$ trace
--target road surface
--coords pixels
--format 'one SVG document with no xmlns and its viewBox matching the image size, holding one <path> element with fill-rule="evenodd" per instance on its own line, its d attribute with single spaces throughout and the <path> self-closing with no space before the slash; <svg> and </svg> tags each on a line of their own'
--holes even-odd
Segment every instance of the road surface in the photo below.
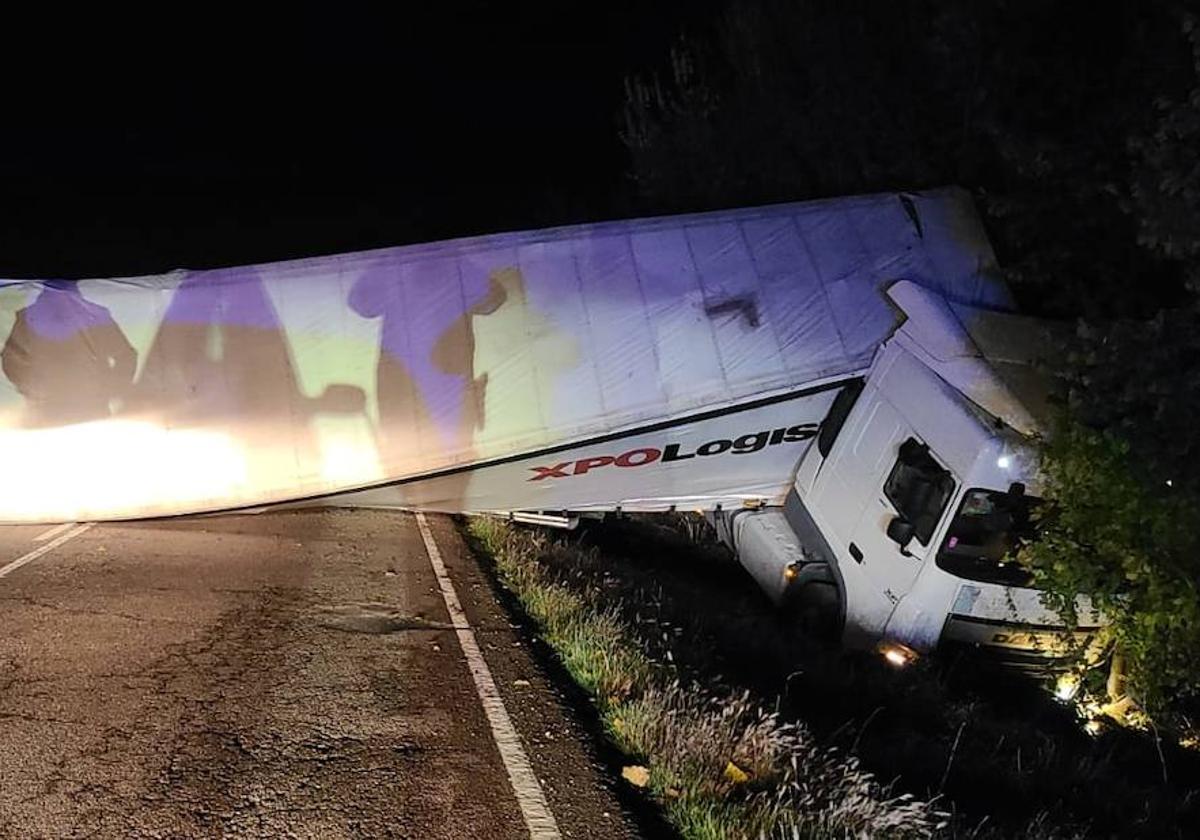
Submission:
<svg viewBox="0 0 1200 840">
<path fill-rule="evenodd" d="M 450 521 L 428 516 L 428 532 L 450 580 L 440 584 L 416 518 L 397 512 L 308 510 L 253 515 L 94 525 L 89 528 L 0 527 L 0 837 L 316 837 L 507 838 L 545 836 L 634 838 L 638 833 L 580 731 L 516 634 Z M 453 621 L 444 592 L 460 600 L 466 616 Z M 484 660 L 470 669 L 463 649 L 474 644 Z M 484 710 L 489 678 L 500 694 Z M 540 802 L 550 813 L 530 816 Z"/>
</svg>

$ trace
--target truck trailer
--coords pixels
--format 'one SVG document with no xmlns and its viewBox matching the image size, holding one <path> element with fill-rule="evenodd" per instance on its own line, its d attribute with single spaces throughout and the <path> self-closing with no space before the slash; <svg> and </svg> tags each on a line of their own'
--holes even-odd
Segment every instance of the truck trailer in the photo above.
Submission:
<svg viewBox="0 0 1200 840">
<path fill-rule="evenodd" d="M 951 188 L 516 232 L 277 263 L 134 278 L 0 281 L 0 522 L 66 522 L 257 510 L 276 505 L 327 504 L 508 515 L 552 523 L 605 512 L 697 511 L 706 514 L 765 593 L 857 645 L 878 645 L 891 659 L 905 660 L 940 645 L 967 644 L 1021 664 L 1040 664 L 1060 652 L 1063 628 L 1007 554 L 1030 529 L 1040 487 L 1032 448 L 1044 394 L 1033 366 L 1047 329 L 1014 313 L 969 195 Z M 1079 634 L 1093 630 L 1099 619 L 1084 606 Z"/>
</svg>

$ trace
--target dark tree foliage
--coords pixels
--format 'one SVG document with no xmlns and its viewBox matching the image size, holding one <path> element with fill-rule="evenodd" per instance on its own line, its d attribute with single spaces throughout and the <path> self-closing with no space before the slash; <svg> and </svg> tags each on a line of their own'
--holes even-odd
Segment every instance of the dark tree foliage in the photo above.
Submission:
<svg viewBox="0 0 1200 840">
<path fill-rule="evenodd" d="M 1195 657 L 1200 645 L 1200 413 L 1200 31 L 1191 17 L 1184 17 L 1181 29 L 1191 47 L 1192 86 L 1179 97 L 1156 97 L 1154 120 L 1130 138 L 1131 183 L 1124 207 L 1136 224 L 1138 242 L 1157 259 L 1177 266 L 1193 294 L 1190 303 L 1143 320 L 1127 318 L 1092 324 L 1081 322 L 1064 367 L 1069 388 L 1060 428 L 1045 448 L 1043 461 L 1056 511 L 1044 524 L 1043 540 L 1029 548 L 1027 558 L 1042 584 L 1068 613 L 1075 593 L 1090 592 L 1114 618 L 1113 635 L 1129 662 L 1132 692 L 1148 711 L 1166 721 L 1182 710 L 1193 710 L 1200 695 L 1200 672 Z"/>
<path fill-rule="evenodd" d="M 1149 132 L 1135 134 L 1130 141 L 1134 162 L 1130 191 L 1131 195 L 1127 208 L 1138 223 L 1139 241 L 1150 250 L 1183 266 L 1193 295 L 1200 295 L 1200 146 L 1200 20 L 1194 15 L 1182 16 L 1182 30 L 1191 49 L 1191 75 L 1187 89 L 1178 99 L 1166 93 L 1155 98 L 1157 119 Z"/>
<path fill-rule="evenodd" d="M 1194 707 L 1193 701 L 1200 691 L 1200 671 L 1194 662 L 1200 639 L 1200 528 L 1200 496 L 1191 492 L 1165 492 L 1146 483 L 1131 466 L 1131 446 L 1123 439 L 1076 422 L 1064 423 L 1046 446 L 1043 459 L 1053 511 L 1043 525 L 1040 539 L 1026 547 L 1023 554 L 1052 605 L 1069 618 L 1074 615 L 1075 595 L 1086 592 L 1113 620 L 1108 630 L 1127 664 L 1130 691 L 1143 709 L 1159 719 L 1191 731 L 1197 722 L 1179 717 Z"/>
<path fill-rule="evenodd" d="M 1192 661 L 1200 643 L 1196 533 L 1200 533 L 1200 95 L 1200 29 L 1184 7 L 1168 0 L 1106 5 L 1028 0 L 957 3 L 939 0 L 848 5 L 832 0 L 732 0 L 712 30 L 682 36 L 661 72 L 628 81 L 624 125 L 633 181 L 649 210 L 686 210 L 958 183 L 973 191 L 1022 310 L 1078 322 L 1077 338 L 1062 356 L 1066 393 L 1061 428 L 1043 458 L 1054 510 L 1041 546 L 1028 557 L 1043 584 L 1065 606 L 1076 592 L 1093 592 L 1115 617 L 1114 632 L 1129 656 L 1133 690 L 1145 704 L 1158 708 L 1200 690 Z"/>
<path fill-rule="evenodd" d="M 1133 163 L 1126 140 L 1152 124 L 1158 98 L 1185 92 L 1189 55 L 1178 17 L 1167 3 L 1116 4 L 1099 15 L 1092 3 L 1027 0 L 968 4 L 947 2 L 865 3 L 854 14 L 837 0 L 733 0 L 712 32 L 681 39 L 667 72 L 629 82 L 624 127 L 635 183 L 651 208 L 664 211 L 747 204 L 957 183 L 973 188 L 981 202 L 999 252 L 1027 311 L 1064 316 L 1146 315 L 1182 300 L 1179 268 L 1139 247 L 1137 221 L 1128 213 Z"/>
</svg>

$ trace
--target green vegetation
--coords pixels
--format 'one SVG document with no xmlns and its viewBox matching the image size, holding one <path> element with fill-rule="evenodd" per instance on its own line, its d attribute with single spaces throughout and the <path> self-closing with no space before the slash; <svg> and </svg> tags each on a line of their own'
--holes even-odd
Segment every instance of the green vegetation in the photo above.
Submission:
<svg viewBox="0 0 1200 840">
<path fill-rule="evenodd" d="M 573 564 L 587 550 L 554 543 L 543 535 L 518 530 L 496 519 L 472 519 L 469 532 L 494 563 L 499 578 L 515 595 L 575 681 L 590 694 L 611 737 L 632 762 L 627 778 L 646 788 L 684 838 L 832 837 L 859 836 L 868 833 L 899 837 L 930 837 L 945 821 L 932 805 L 905 795 L 895 796 L 858 767 L 857 760 L 820 744 L 802 725 L 784 722 L 755 703 L 747 692 L 731 693 L 721 687 L 684 679 L 670 657 L 652 658 L 634 630 L 600 589 L 564 586 L 552 573 L 554 555 Z"/>
<path fill-rule="evenodd" d="M 1041 524 L 1041 538 L 1024 549 L 1022 559 L 1034 570 L 1036 583 L 1061 613 L 1072 619 L 1076 593 L 1088 593 L 1112 622 L 1108 629 L 1125 664 L 1130 696 L 1152 718 L 1171 725 L 1177 732 L 1191 734 L 1194 727 L 1186 712 L 1200 693 L 1200 672 L 1195 657 L 1200 645 L 1200 496 L 1164 479 L 1159 489 L 1139 478 L 1131 445 L 1121 437 L 1068 420 L 1044 447 L 1043 466 L 1053 507 Z"/>
</svg>

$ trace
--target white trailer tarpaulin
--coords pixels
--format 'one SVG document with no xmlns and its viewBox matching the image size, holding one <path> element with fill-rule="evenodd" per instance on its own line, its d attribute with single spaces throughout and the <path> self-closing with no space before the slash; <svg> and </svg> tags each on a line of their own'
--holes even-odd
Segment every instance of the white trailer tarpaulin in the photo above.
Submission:
<svg viewBox="0 0 1200 840">
<path fill-rule="evenodd" d="M 130 278 L 0 283 L 0 521 L 65 521 L 152 516 L 235 508 L 325 495 L 442 473 L 458 476 L 427 506 L 443 509 L 469 508 L 471 466 L 655 424 L 817 384 L 861 371 L 899 319 L 881 290 L 906 278 L 963 304 L 1004 308 L 1010 304 L 967 194 L 953 189 L 919 194 L 870 196 L 496 235 L 254 266 Z M 757 476 L 742 463 L 727 484 L 786 480 L 787 469 L 767 449 Z"/>
</svg>

